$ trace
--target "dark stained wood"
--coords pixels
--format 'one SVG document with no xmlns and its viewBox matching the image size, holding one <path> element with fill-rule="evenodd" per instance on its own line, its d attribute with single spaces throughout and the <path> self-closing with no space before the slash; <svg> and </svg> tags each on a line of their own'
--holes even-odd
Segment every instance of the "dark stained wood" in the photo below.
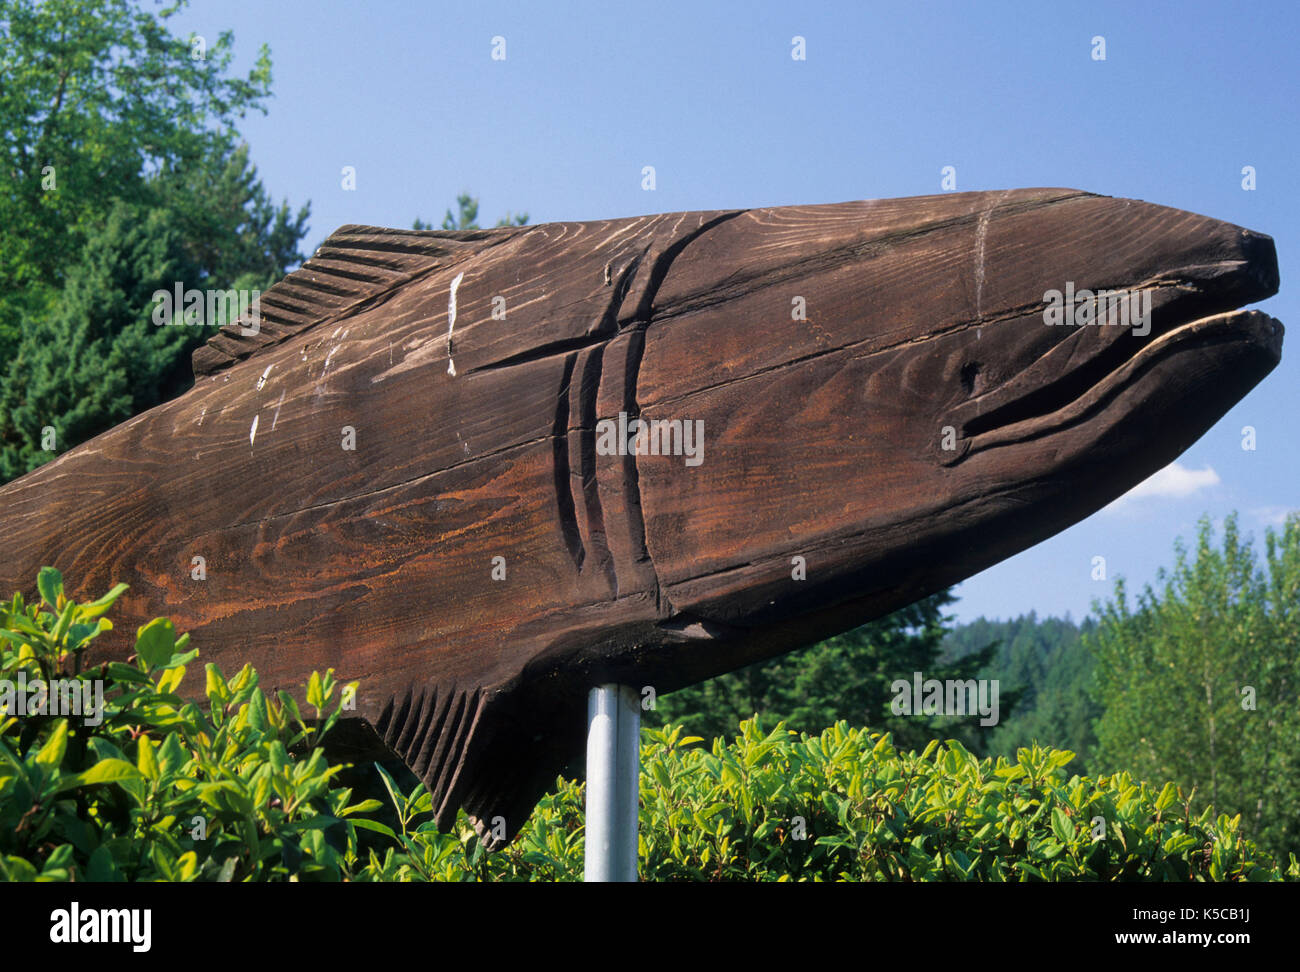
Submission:
<svg viewBox="0 0 1300 972">
<path fill-rule="evenodd" d="M 1190 213 L 1065 189 L 1029 189 L 813 206 L 675 214 L 448 234 L 343 226 L 305 265 L 263 296 L 258 333 L 232 325 L 194 354 L 196 387 L 0 489 L 0 590 L 31 589 L 40 565 L 59 566 L 74 594 L 95 597 L 120 580 L 132 585 L 116 612 L 120 633 L 165 614 L 226 672 L 252 662 L 266 688 L 296 690 L 314 668 L 362 681 L 355 716 L 428 782 L 442 826 L 465 806 L 485 836 L 499 815 L 513 835 L 564 764 L 581 753 L 587 688 L 609 679 L 669 691 L 862 623 L 966 577 L 1086 516 L 1179 454 L 1277 364 L 1282 326 L 1259 312 L 1224 313 L 1277 290 L 1276 261 L 1269 238 Z M 1149 337 L 1125 327 L 1045 327 L 1045 291 L 1074 288 L 1149 289 L 1154 307 Z M 704 456 L 603 454 L 597 430 L 620 417 L 703 423 Z M 99 658 L 128 651 L 127 637 L 98 641 Z M 191 579 L 191 558 L 202 556 L 208 578 Z M 806 301 L 806 320 L 791 317 L 794 297 Z M 794 558 L 806 560 L 806 580 L 793 577 Z"/>
</svg>

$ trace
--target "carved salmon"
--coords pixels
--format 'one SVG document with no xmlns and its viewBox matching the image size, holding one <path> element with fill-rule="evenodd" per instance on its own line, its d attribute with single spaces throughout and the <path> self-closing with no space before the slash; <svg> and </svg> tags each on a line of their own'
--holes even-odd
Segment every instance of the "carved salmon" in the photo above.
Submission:
<svg viewBox="0 0 1300 972">
<path fill-rule="evenodd" d="M 1282 326 L 1263 313 L 1233 309 L 1276 293 L 1279 277 L 1271 238 L 1184 211 L 1065 189 L 1030 189 L 837 204 L 678 214 L 449 233 L 341 227 L 304 266 L 262 296 L 257 332 L 230 326 L 194 355 L 196 386 L 0 489 L 0 591 L 31 588 L 40 565 L 57 565 L 80 597 L 131 584 L 116 610 L 122 630 L 164 614 L 227 673 L 251 661 L 266 687 L 296 689 L 314 668 L 362 681 L 353 728 L 374 729 L 355 754 L 392 750 L 428 783 L 441 826 L 465 806 L 483 834 L 498 815 L 513 836 L 564 763 L 582 751 L 586 691 L 608 680 L 665 692 L 851 628 L 963 579 L 1085 517 L 1179 455 L 1279 362 Z"/>
</svg>

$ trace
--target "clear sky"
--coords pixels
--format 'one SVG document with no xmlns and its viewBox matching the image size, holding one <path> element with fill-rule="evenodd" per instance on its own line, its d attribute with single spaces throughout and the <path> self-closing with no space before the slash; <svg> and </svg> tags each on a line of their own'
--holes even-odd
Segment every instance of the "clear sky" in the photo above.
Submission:
<svg viewBox="0 0 1300 972">
<path fill-rule="evenodd" d="M 250 116 L 243 128 L 264 181 L 275 196 L 313 204 L 306 253 L 344 222 L 406 227 L 418 216 L 437 223 L 462 189 L 480 197 L 482 223 L 522 209 L 536 222 L 609 218 L 656 212 L 832 202 L 940 192 L 941 167 L 955 165 L 959 191 L 1060 185 L 1191 210 L 1270 234 L 1277 240 L 1283 291 L 1259 306 L 1292 327 L 1280 366 L 1168 471 L 1135 495 L 959 586 L 958 619 L 1087 612 L 1092 598 L 1108 596 L 1117 573 L 1138 587 L 1171 561 L 1175 536 L 1191 537 L 1202 512 L 1218 520 L 1233 509 L 1262 545 L 1263 529 L 1300 505 L 1300 244 L 1299 3 L 843 2 L 455 3 L 403 0 L 196 0 L 174 23 L 212 39 L 225 27 L 234 30 L 239 66 L 248 67 L 263 40 L 272 48 L 275 96 L 267 116 Z M 1111 581 L 1089 577 L 1094 555 L 1105 556 Z M 1243 425 L 1257 428 L 1257 450 L 1241 449 Z M 356 167 L 356 191 L 341 188 L 343 166 Z M 656 190 L 640 188 L 644 165 L 656 168 Z M 806 38 L 806 61 L 791 58 L 795 35 Z M 1256 168 L 1257 189 L 1241 188 L 1246 165 Z M 505 38 L 505 61 L 490 57 L 496 36 Z M 1105 37 L 1105 61 L 1093 60 L 1096 36 Z"/>
</svg>

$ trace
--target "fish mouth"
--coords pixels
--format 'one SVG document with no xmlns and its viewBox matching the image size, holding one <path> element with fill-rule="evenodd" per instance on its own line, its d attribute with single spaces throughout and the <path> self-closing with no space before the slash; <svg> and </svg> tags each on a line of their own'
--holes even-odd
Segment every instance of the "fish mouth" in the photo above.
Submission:
<svg viewBox="0 0 1300 972">
<path fill-rule="evenodd" d="M 1142 387 L 1168 380 L 1166 363 L 1177 356 L 1188 377 L 1182 392 L 1222 402 L 1222 413 L 1279 363 L 1284 329 L 1280 322 L 1262 311 L 1237 309 L 1275 293 L 1279 283 L 1275 251 L 1270 237 L 1242 230 L 1238 258 L 1185 266 L 1120 291 L 1133 297 L 1149 290 L 1154 308 L 1149 315 L 1150 333 L 1108 323 L 1068 326 L 1074 331 L 1003 387 L 962 403 L 954 413 L 962 447 L 940 460 L 950 466 L 980 452 L 1042 437 L 1092 420 L 1124 393 L 1137 389 L 1143 402 L 1158 396 L 1159 389 Z M 1080 351 L 1090 339 L 1103 345 L 1085 357 Z M 1035 315 L 1014 323 L 1044 326 L 1043 317 Z M 1219 374 L 1234 371 L 1232 380 L 1217 381 Z M 1101 329 L 1112 334 L 1086 334 Z"/>
<path fill-rule="evenodd" d="M 1082 394 L 1072 394 L 1086 374 L 1071 375 L 1043 391 L 1049 393 L 1030 406 L 1024 398 L 1000 408 L 997 414 L 978 417 L 966 425 L 965 436 L 969 444 L 965 457 L 996 447 L 1024 442 L 1080 424 L 1098 414 L 1126 390 L 1151 378 L 1155 366 L 1178 354 L 1189 353 L 1219 357 L 1236 362 L 1241 352 L 1260 363 L 1255 382 L 1279 363 L 1284 329 L 1280 321 L 1258 310 L 1238 310 L 1203 317 L 1177 325 L 1144 344 L 1095 383 L 1090 381 Z M 1029 405 L 1030 414 L 1022 413 L 1012 421 L 998 421 Z"/>
</svg>

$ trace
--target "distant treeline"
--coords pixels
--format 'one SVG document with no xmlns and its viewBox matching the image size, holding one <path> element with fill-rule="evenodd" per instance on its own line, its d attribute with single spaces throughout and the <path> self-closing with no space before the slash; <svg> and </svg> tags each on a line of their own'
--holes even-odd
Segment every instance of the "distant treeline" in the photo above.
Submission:
<svg viewBox="0 0 1300 972">
<path fill-rule="evenodd" d="M 1004 755 L 1014 758 L 1016 749 L 1037 741 L 1075 752 L 1078 759 L 1070 768 L 1082 774 L 1094 772 L 1093 759 L 1097 743 L 1093 723 L 1101 714 L 1101 706 L 1091 697 L 1092 657 L 1083 644 L 1082 634 L 1096 630 L 1096 621 L 1090 617 L 1078 625 L 1069 618 L 1039 618 L 1034 611 L 1011 620 L 991 621 L 983 618 L 954 628 L 943 639 L 941 660 L 950 661 L 969 657 L 992 644 L 995 648 L 982 676 L 1000 680 L 1002 690 L 1016 690 L 1019 696 L 1015 709 L 984 737 L 983 755 Z"/>
<path fill-rule="evenodd" d="M 1088 772 L 1097 746 L 1093 724 L 1102 710 L 1091 694 L 1092 658 L 1080 636 L 1097 628 L 1091 617 L 1079 625 L 1068 619 L 1038 618 L 1035 612 L 1007 621 L 980 620 L 953 627 L 942 609 L 956 599 L 944 591 L 884 618 L 818 644 L 766 662 L 762 662 L 664 697 L 647 720 L 655 724 L 679 721 L 703 736 L 731 736 L 742 720 L 759 714 L 769 726 L 781 721 L 797 731 L 816 733 L 839 720 L 892 732 L 900 747 L 922 748 L 932 738 L 956 738 L 979 756 L 1015 756 L 1017 748 L 1037 743 L 1073 751 L 1079 760 L 1071 766 L 1078 773 Z M 997 723 L 982 727 L 979 714 L 958 716 L 894 711 L 895 682 L 912 680 L 915 672 L 934 681 L 997 680 L 998 690 Z"/>
</svg>

